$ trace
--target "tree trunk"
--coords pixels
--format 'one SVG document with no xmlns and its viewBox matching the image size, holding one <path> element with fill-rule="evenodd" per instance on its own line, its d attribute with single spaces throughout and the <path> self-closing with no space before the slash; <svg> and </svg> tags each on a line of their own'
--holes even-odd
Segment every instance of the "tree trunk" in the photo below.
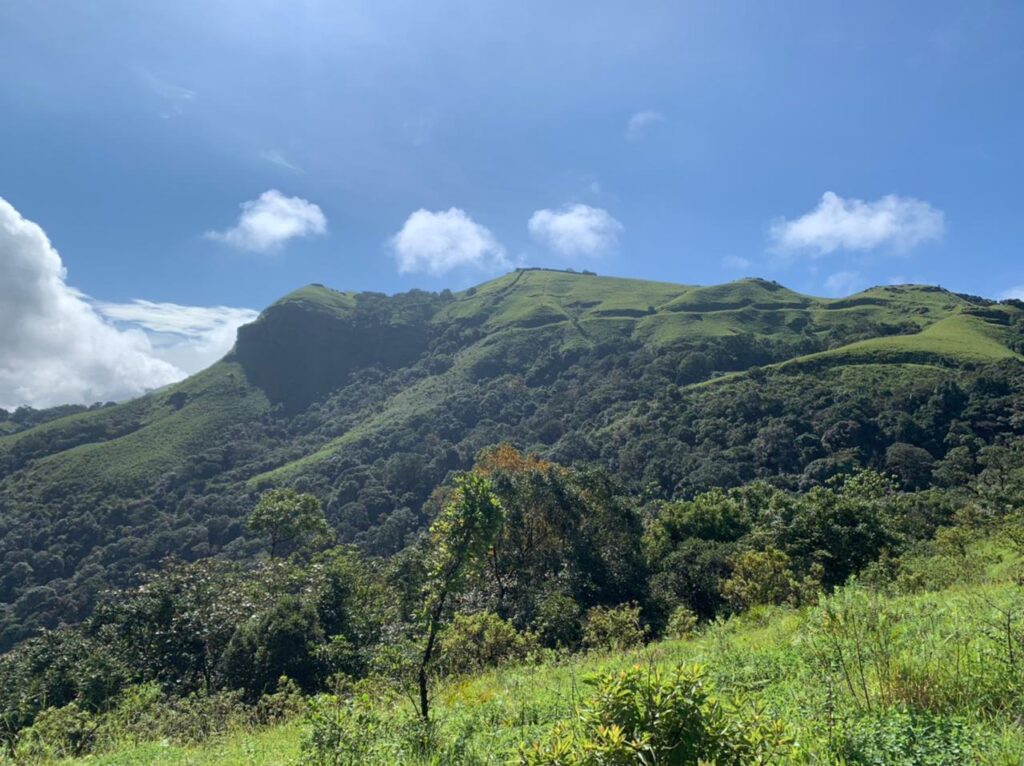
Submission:
<svg viewBox="0 0 1024 766">
<path fill-rule="evenodd" d="M 443 611 L 446 596 L 446 592 L 440 595 L 434 608 L 430 614 L 427 639 L 421 659 L 418 671 L 418 677 L 420 708 L 420 715 L 424 723 L 429 723 L 429 700 L 428 677 L 428 667 L 432 657 L 436 640 L 438 628 Z"/>
</svg>

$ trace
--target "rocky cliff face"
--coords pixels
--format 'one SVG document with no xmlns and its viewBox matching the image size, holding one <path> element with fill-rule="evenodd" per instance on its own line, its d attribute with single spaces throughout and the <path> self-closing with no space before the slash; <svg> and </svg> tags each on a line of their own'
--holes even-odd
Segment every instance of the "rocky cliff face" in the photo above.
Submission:
<svg viewBox="0 0 1024 766">
<path fill-rule="evenodd" d="M 436 308 L 437 297 L 426 293 L 404 294 L 390 297 L 373 293 L 345 294 L 314 286 L 288 296 L 270 307 L 253 323 L 240 328 L 233 356 L 244 368 L 250 382 L 263 390 L 272 403 L 283 405 L 290 412 L 299 411 L 331 391 L 343 385 L 352 371 L 374 366 L 391 369 L 410 364 L 426 351 L 430 335 L 430 320 Z"/>
</svg>

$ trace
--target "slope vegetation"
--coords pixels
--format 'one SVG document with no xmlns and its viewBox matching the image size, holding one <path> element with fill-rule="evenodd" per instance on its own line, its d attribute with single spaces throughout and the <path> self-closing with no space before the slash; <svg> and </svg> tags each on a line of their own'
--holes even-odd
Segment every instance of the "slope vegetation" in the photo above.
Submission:
<svg viewBox="0 0 1024 766">
<path fill-rule="evenodd" d="M 215 554 L 245 558 L 254 550 L 241 521 L 260 490 L 284 483 L 319 495 L 342 540 L 383 555 L 399 551 L 431 514 L 424 502 L 450 471 L 467 467 L 481 448 L 506 440 L 559 460 L 598 462 L 656 497 L 690 496 L 705 489 L 766 477 L 785 486 L 809 486 L 853 465 L 884 467 L 890 446 L 905 443 L 925 451 L 919 462 L 937 467 L 953 447 L 967 445 L 972 452 L 1018 431 L 1024 310 L 1017 302 L 998 304 L 926 286 L 879 287 L 841 300 L 819 300 L 758 278 L 700 287 L 545 270 L 520 270 L 459 293 L 344 293 L 315 284 L 285 296 L 239 332 L 236 348 L 223 361 L 184 382 L 123 404 L 51 415 L 26 413 L 0 421 L 0 649 L 40 628 L 83 617 L 103 588 L 130 580 L 171 554 L 188 559 Z"/>
</svg>

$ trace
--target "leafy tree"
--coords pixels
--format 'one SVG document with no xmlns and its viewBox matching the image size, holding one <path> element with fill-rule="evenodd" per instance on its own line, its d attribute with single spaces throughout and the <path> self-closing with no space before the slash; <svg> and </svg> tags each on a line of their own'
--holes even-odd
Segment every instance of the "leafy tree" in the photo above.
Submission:
<svg viewBox="0 0 1024 766">
<path fill-rule="evenodd" d="M 891 445 L 886 451 L 885 458 L 886 468 L 899 478 L 904 488 L 909 489 L 916 489 L 926 486 L 932 477 L 934 459 L 928 451 L 912 444 L 899 442 Z"/>
<path fill-rule="evenodd" d="M 275 689 L 279 678 L 285 676 L 293 680 L 307 693 L 316 689 L 321 678 L 322 666 L 317 656 L 317 647 L 323 645 L 325 637 L 314 605 L 301 597 L 289 595 L 280 599 L 265 611 L 254 616 L 237 628 L 225 652 L 223 660 L 225 681 L 232 687 L 245 689 L 251 701 Z"/>
<path fill-rule="evenodd" d="M 505 511 L 505 520 L 487 556 L 488 596 L 493 597 L 494 611 L 523 630 L 539 627 L 541 604 L 557 591 L 578 604 L 578 609 L 642 599 L 645 591 L 646 571 L 641 548 L 642 527 L 640 517 L 621 486 L 602 471 L 566 468 L 503 444 L 480 453 L 475 470 L 490 479 Z"/>
<path fill-rule="evenodd" d="M 290 488 L 277 488 L 264 493 L 249 516 L 248 523 L 251 530 L 262 537 L 269 547 L 270 557 L 276 558 L 280 550 L 286 546 L 298 547 L 315 545 L 329 538 L 331 531 L 324 514 L 321 502 L 313 495 L 299 492 Z"/>
<path fill-rule="evenodd" d="M 427 588 L 423 612 L 426 622 L 426 636 L 417 670 L 420 710 L 420 715 L 424 722 L 429 722 L 429 706 L 428 673 L 435 651 L 438 635 L 449 599 L 456 594 L 470 576 L 481 569 L 503 521 L 503 508 L 494 493 L 491 481 L 483 476 L 470 473 L 456 477 L 454 495 L 430 528 L 430 550 Z"/>
<path fill-rule="evenodd" d="M 194 563 L 168 561 L 160 571 L 148 574 L 140 586 L 111 594 L 100 604 L 88 627 L 99 637 L 116 647 L 124 662 L 144 679 L 158 681 L 167 689 L 182 693 L 200 690 L 210 691 L 219 684 L 218 672 L 222 656 L 237 628 L 265 603 L 264 585 L 257 577 L 246 577 L 238 565 L 218 559 L 205 559 Z"/>
</svg>

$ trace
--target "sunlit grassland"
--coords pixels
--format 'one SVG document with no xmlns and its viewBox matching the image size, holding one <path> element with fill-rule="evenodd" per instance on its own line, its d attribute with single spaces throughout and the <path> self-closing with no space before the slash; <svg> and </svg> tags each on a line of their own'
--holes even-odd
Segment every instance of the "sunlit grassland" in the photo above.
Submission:
<svg viewBox="0 0 1024 766">
<path fill-rule="evenodd" d="M 784 764 L 834 764 L 830 742 L 862 740 L 884 752 L 892 731 L 921 726 L 915 735 L 922 753 L 952 748 L 970 755 L 966 763 L 1019 764 L 1024 756 L 1024 734 L 1016 722 L 1021 668 L 1007 666 L 999 624 L 1007 610 L 1019 616 L 1024 603 L 1014 579 L 1020 571 L 1020 558 L 997 543 L 986 541 L 972 544 L 966 557 L 928 552 L 908 559 L 910 576 L 937 582 L 951 576 L 955 584 L 941 589 L 889 595 L 854 585 L 814 608 L 757 607 L 744 615 L 706 625 L 690 638 L 657 642 L 644 648 L 617 653 L 554 657 L 445 682 L 436 691 L 434 737 L 427 753 L 410 746 L 416 720 L 413 700 L 397 692 L 382 715 L 387 727 L 366 736 L 378 737 L 381 756 L 368 756 L 367 764 L 505 764 L 521 746 L 544 738 L 554 723 L 571 719 L 591 691 L 588 678 L 633 667 L 664 670 L 693 663 L 704 667 L 715 696 L 739 710 L 752 706 L 785 723 L 796 745 Z M 196 748 L 163 743 L 126 744 L 112 754 L 68 763 L 123 764 L 297 764 L 306 728 L 300 719 L 264 730 L 240 730 Z M 837 664 L 833 641 L 852 650 L 844 664 Z M 844 618 L 827 630 L 827 608 Z M 898 763 L 950 763 L 947 750 L 944 760 L 902 760 Z M 863 650 L 861 665 L 851 658 Z"/>
</svg>

